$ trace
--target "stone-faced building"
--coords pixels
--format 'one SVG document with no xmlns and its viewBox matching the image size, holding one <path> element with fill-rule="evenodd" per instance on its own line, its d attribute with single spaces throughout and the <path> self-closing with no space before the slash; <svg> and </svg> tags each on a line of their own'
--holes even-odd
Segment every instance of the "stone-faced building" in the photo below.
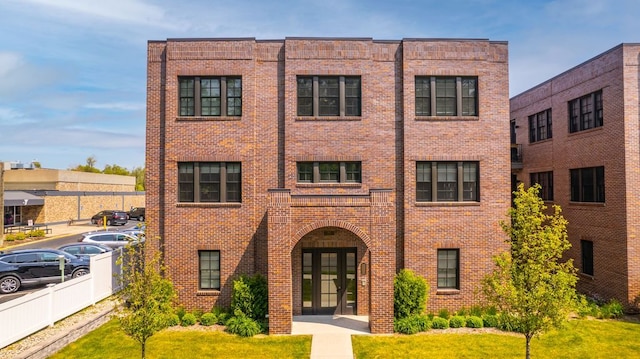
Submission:
<svg viewBox="0 0 640 359">
<path fill-rule="evenodd" d="M 509 208 L 508 69 L 507 43 L 484 40 L 405 39 L 398 41 L 379 41 L 368 39 L 287 38 L 268 42 L 248 39 L 172 39 L 148 42 L 147 178 L 147 214 L 149 235 L 161 238 L 164 256 L 182 304 L 191 309 L 229 305 L 233 278 L 241 274 L 263 273 L 268 278 L 270 332 L 290 333 L 293 314 L 368 314 L 372 333 L 393 332 L 393 278 L 398 270 L 408 267 L 427 279 L 430 285 L 429 310 L 454 309 L 476 303 L 481 279 L 493 267 L 492 255 L 507 249 L 499 224 Z"/>
<path fill-rule="evenodd" d="M 574 260 L 579 273 L 578 290 L 601 299 L 616 298 L 631 307 L 640 293 L 640 246 L 637 238 L 640 233 L 640 192 L 634 187 L 640 183 L 639 61 L 640 57 L 640 44 L 621 44 L 510 99 L 513 141 L 522 147 L 522 169 L 514 171 L 517 180 L 529 185 L 539 182 L 542 186 L 541 197 L 550 204 L 557 204 L 562 207 L 564 216 L 568 221 L 568 234 L 572 247 L 566 255 Z"/>
<path fill-rule="evenodd" d="M 4 189 L 3 208 L 4 221 L 3 225 L 8 226 L 32 223 L 49 224 L 66 223 L 69 219 L 78 220 L 87 220 L 97 213 L 102 210 L 128 210 L 132 207 L 143 207 L 145 202 L 145 193 L 135 190 L 136 178 L 132 176 L 127 176 L 64 170 L 37 168 L 11 168 L 7 162 L 4 169 L 3 184 Z"/>
</svg>

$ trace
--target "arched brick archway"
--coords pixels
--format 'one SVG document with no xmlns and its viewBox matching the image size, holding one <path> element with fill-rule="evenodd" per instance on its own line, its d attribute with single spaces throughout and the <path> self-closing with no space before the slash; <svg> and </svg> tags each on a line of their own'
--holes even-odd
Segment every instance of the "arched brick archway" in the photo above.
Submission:
<svg viewBox="0 0 640 359">
<path fill-rule="evenodd" d="M 343 229 L 347 230 L 351 232 L 362 240 L 366 246 L 366 247 L 370 248 L 372 244 L 371 239 L 368 234 L 363 231 L 358 227 L 347 221 L 326 219 L 324 220 L 319 220 L 309 224 L 303 226 L 297 230 L 293 236 L 291 244 L 291 248 L 292 250 L 303 237 L 309 233 L 317 229 L 321 228 L 330 227 L 334 227 Z"/>
</svg>

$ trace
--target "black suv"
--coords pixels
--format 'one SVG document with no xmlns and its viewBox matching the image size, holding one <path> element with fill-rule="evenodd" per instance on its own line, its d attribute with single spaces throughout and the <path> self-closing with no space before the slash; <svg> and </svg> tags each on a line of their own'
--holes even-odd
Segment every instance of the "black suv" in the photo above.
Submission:
<svg viewBox="0 0 640 359">
<path fill-rule="evenodd" d="M 125 211 L 113 210 L 105 210 L 99 212 L 91 217 L 91 223 L 94 224 L 102 223 L 102 221 L 106 219 L 106 225 L 110 226 L 113 225 L 123 225 L 127 224 L 127 214 Z"/>
<path fill-rule="evenodd" d="M 139 221 L 144 221 L 145 217 L 145 207 L 134 207 L 128 212 L 127 212 L 129 219 L 136 219 Z"/>
<path fill-rule="evenodd" d="M 3 294 L 15 292 L 23 285 L 53 283 L 61 281 L 61 271 L 59 265 L 59 256 L 63 257 L 65 262 L 64 271 L 64 276 L 68 279 L 78 277 L 89 273 L 89 260 L 80 258 L 65 252 L 53 249 L 26 249 L 7 252 L 0 252 L 0 293 Z"/>
</svg>

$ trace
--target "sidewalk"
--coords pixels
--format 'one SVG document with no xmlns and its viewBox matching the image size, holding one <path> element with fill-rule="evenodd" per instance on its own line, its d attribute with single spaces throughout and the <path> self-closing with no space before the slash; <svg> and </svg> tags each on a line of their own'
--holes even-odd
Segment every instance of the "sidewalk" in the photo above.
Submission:
<svg viewBox="0 0 640 359">
<path fill-rule="evenodd" d="M 311 359 L 354 359 L 351 340 L 351 336 L 355 334 L 362 335 L 370 334 L 368 316 L 343 315 L 339 316 L 330 316 L 315 315 L 311 316 L 294 316 L 292 326 L 292 334 L 301 334 L 312 335 Z"/>
</svg>

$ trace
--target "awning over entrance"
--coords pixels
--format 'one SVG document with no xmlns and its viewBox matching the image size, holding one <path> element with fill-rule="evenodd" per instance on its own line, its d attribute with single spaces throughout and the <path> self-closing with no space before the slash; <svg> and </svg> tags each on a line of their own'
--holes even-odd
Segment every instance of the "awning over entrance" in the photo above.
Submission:
<svg viewBox="0 0 640 359">
<path fill-rule="evenodd" d="M 4 191 L 4 206 L 16 206 L 39 205 L 44 205 L 44 200 L 42 197 L 36 196 L 26 192 L 22 191 Z"/>
</svg>

